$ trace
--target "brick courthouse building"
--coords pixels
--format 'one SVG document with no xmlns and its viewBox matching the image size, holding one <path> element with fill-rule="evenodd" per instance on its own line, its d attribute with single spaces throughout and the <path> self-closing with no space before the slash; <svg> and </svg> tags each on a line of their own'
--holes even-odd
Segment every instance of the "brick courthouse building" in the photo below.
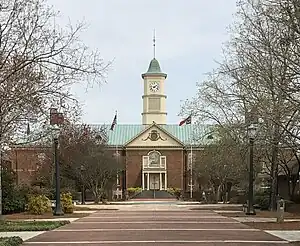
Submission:
<svg viewBox="0 0 300 246">
<path fill-rule="evenodd" d="M 180 124 L 167 124 L 167 116 L 165 86 L 167 75 L 162 72 L 158 61 L 154 57 L 151 61 L 147 72 L 142 74 L 144 87 L 142 99 L 142 124 L 127 125 L 116 123 L 117 114 L 111 131 L 107 125 L 108 144 L 111 151 L 118 154 L 119 161 L 123 163 L 124 169 L 123 173 L 118 177 L 117 186 L 119 191 L 124 191 L 130 187 L 140 187 L 144 190 L 165 190 L 168 188 L 178 188 L 186 192 L 190 191 L 191 173 L 188 165 L 190 158 L 192 140 L 194 136 L 202 137 L 202 143 L 193 143 L 193 157 L 201 149 L 201 145 L 208 143 L 209 139 L 206 133 L 208 129 L 201 126 L 192 125 L 190 116 Z M 13 148 L 12 155 L 12 168 L 16 171 L 18 179 L 18 183 L 28 183 L 40 166 L 42 162 L 51 152 L 51 148 L 34 146 L 30 147 L 21 147 Z M 102 127 L 102 125 L 91 125 L 92 128 Z M 195 185 L 193 189 L 197 189 Z"/>
<path fill-rule="evenodd" d="M 184 191 L 190 191 L 190 178 L 191 173 L 188 165 L 190 158 L 192 140 L 197 135 L 198 137 L 203 136 L 204 143 L 208 141 L 206 130 L 203 126 L 196 126 L 191 124 L 191 116 L 181 122 L 181 125 L 177 124 L 167 124 L 167 116 L 165 86 L 167 75 L 162 72 L 158 61 L 154 57 L 151 61 L 147 72 L 142 74 L 144 87 L 142 99 L 142 124 L 126 125 L 118 124 L 115 117 L 112 126 L 113 130 L 108 131 L 109 146 L 112 150 L 117 152 L 120 159 L 123 163 L 124 167 L 123 177 L 117 182 L 125 189 L 131 187 L 140 187 L 144 190 L 165 190 L 168 188 L 178 188 Z M 193 156 L 201 149 L 201 144 L 194 144 L 192 148 Z"/>
</svg>

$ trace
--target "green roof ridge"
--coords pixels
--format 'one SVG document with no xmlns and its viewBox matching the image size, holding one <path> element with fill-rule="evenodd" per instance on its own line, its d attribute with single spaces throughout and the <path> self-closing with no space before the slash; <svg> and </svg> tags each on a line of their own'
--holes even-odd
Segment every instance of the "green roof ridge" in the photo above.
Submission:
<svg viewBox="0 0 300 246">
<path fill-rule="evenodd" d="M 123 145 L 141 132 L 150 125 L 134 124 L 119 124 L 115 125 L 114 131 L 109 131 L 110 124 L 101 125 L 99 124 L 91 124 L 90 126 L 95 129 L 99 128 L 104 126 L 107 130 L 108 144 L 112 146 L 116 145 L 120 146 Z M 177 124 L 171 124 L 163 125 L 157 124 L 186 145 L 190 145 L 193 133 L 199 136 L 203 136 L 210 131 L 210 125 L 190 125 L 180 126 Z M 212 140 L 205 138 L 200 140 L 201 144 L 206 144 Z"/>
</svg>

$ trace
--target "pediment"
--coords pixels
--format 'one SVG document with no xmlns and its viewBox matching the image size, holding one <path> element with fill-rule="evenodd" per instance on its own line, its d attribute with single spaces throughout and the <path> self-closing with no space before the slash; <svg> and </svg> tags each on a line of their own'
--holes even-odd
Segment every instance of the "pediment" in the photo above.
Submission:
<svg viewBox="0 0 300 246">
<path fill-rule="evenodd" d="M 147 128 L 139 134 L 136 136 L 125 145 L 127 147 L 145 147 L 149 146 L 166 147 L 181 147 L 184 145 L 177 138 L 168 132 L 164 129 L 155 124 L 154 124 Z"/>
</svg>

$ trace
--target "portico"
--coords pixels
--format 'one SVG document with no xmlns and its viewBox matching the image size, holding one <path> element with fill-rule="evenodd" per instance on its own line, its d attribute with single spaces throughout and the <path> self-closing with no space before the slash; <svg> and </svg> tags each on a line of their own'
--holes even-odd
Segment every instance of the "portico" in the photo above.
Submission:
<svg viewBox="0 0 300 246">
<path fill-rule="evenodd" d="M 143 170 L 142 173 L 142 189 L 145 190 L 166 190 L 167 188 L 167 173 L 166 171 L 162 171 L 160 172 Z"/>
</svg>

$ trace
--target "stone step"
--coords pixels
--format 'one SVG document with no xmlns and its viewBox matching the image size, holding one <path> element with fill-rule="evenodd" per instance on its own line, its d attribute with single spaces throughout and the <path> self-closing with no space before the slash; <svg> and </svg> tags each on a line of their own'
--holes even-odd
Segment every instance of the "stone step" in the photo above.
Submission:
<svg viewBox="0 0 300 246">
<path fill-rule="evenodd" d="M 151 190 L 145 190 L 131 198 L 131 200 L 138 199 L 176 199 L 176 197 L 166 191 L 162 191 L 156 190 L 157 191 Z"/>
</svg>

